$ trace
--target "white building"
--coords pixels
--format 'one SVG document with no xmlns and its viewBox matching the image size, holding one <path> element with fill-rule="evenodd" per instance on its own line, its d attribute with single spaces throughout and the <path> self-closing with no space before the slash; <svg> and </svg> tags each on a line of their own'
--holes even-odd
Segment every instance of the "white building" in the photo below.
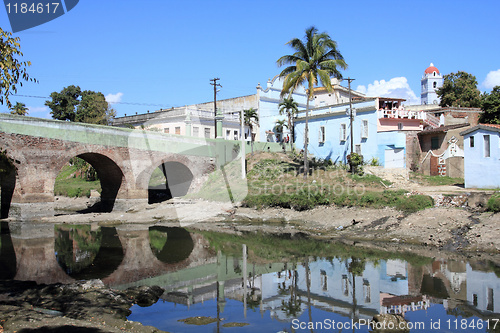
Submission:
<svg viewBox="0 0 500 333">
<path fill-rule="evenodd" d="M 440 99 L 437 95 L 436 89 L 442 87 L 443 83 L 443 77 L 440 73 L 438 69 L 431 63 L 429 67 L 425 71 L 423 76 L 421 80 L 421 105 L 428 104 L 433 104 L 437 105 L 440 103 Z"/>
</svg>

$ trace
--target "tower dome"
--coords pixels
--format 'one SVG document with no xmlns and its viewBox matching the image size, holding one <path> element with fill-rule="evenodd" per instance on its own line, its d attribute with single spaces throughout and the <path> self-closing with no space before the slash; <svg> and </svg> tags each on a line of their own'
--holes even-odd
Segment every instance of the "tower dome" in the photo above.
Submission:
<svg viewBox="0 0 500 333">
<path fill-rule="evenodd" d="M 429 67 L 425 70 L 425 74 L 433 74 L 431 73 L 435 72 L 439 75 L 440 73 L 438 69 L 432 64 L 434 63 L 431 63 Z"/>
</svg>

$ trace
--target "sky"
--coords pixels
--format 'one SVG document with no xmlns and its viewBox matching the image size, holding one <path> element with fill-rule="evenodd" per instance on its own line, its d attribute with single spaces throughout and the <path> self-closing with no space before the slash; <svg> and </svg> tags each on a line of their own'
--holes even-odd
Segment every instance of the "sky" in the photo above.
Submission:
<svg viewBox="0 0 500 333">
<path fill-rule="evenodd" d="M 173 1 L 167 0 L 80 0 L 76 7 L 62 16 L 44 24 L 13 34 L 19 38 L 24 61 L 32 61 L 27 70 L 39 83 L 24 83 L 10 101 L 25 103 L 32 117 L 51 118 L 50 109 L 44 105 L 50 94 L 70 85 L 78 85 L 82 89 L 102 92 L 120 116 L 168 108 L 213 101 L 213 88 L 210 84 L 212 78 L 220 78 L 217 100 L 255 94 L 258 83 L 263 85 L 281 71 L 275 60 L 294 51 L 286 43 L 293 38 L 304 38 L 306 28 L 313 26 L 336 41 L 349 68 L 341 74 L 354 79 L 351 87 L 370 96 L 408 98 L 408 104 L 420 104 L 420 79 L 431 62 L 444 74 L 464 71 L 477 77 L 479 91 L 487 92 L 500 83 L 500 21 L 498 17 L 500 2 L 496 0 L 432 0 L 410 1 L 376 0 L 342 1 L 334 0 L 309 2 L 290 0 L 242 1 L 210 0 Z M 5 8 L 0 8 L 0 28 L 12 32 Z M 10 112 L 5 105 L 0 105 L 0 112 Z"/>
</svg>

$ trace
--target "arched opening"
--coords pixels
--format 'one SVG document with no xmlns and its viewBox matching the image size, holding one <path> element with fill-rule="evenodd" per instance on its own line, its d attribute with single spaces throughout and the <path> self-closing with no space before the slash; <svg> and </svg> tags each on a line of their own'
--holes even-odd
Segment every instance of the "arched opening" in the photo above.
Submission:
<svg viewBox="0 0 500 333">
<path fill-rule="evenodd" d="M 54 244 L 57 261 L 63 270 L 70 276 L 78 280 L 87 279 L 102 279 L 112 274 L 121 263 L 124 257 L 122 246 L 115 227 L 101 227 L 96 230 L 92 229 L 91 225 L 64 225 L 59 225 L 55 227 L 55 244 Z"/>
<path fill-rule="evenodd" d="M 0 218 L 7 218 L 9 212 L 12 199 L 16 183 L 16 169 L 10 158 L 8 158 L 5 152 L 0 152 L 0 199 L 1 204 L 0 209 Z"/>
<path fill-rule="evenodd" d="M 175 197 L 181 197 L 187 195 L 193 179 L 193 175 L 189 168 L 182 163 L 169 161 L 161 164 L 153 172 L 150 179 L 148 187 L 148 202 L 151 204 L 165 201 Z"/>
<path fill-rule="evenodd" d="M 164 263 L 169 264 L 173 264 L 178 263 L 188 258 L 194 247 L 194 243 L 189 233 L 186 229 L 177 227 L 162 227 L 157 226 L 149 228 L 150 246 L 155 256 Z"/>
<path fill-rule="evenodd" d="M 92 189 L 100 192 L 100 199 L 92 206 L 79 211 L 83 213 L 92 212 L 112 212 L 115 201 L 123 179 L 123 173 L 113 160 L 103 155 L 95 153 L 85 153 L 77 155 L 70 163 L 65 165 L 57 177 L 55 185 L 55 194 L 71 196 L 89 196 Z M 61 191 L 61 187 L 66 189 Z M 84 163 L 80 163 L 83 159 Z"/>
</svg>

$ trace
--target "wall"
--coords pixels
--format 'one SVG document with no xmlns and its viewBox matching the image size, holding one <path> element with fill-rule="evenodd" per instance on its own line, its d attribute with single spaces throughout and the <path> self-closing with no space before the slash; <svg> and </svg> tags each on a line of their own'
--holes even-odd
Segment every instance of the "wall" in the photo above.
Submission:
<svg viewBox="0 0 500 333">
<path fill-rule="evenodd" d="M 483 129 L 479 129 L 464 136 L 464 151 L 465 157 L 464 161 L 465 185 L 466 188 L 500 188 L 500 142 L 499 133 L 495 131 L 488 131 Z M 484 142 L 483 135 L 490 135 L 490 157 L 484 157 Z M 470 148 L 470 137 L 474 135 L 474 147 Z"/>
<path fill-rule="evenodd" d="M 258 104 L 259 114 L 259 127 L 257 131 L 256 141 L 266 142 L 268 138 L 265 131 L 273 131 L 277 120 L 286 120 L 287 118 L 286 114 L 280 115 L 279 112 L 279 104 L 283 100 L 280 96 L 283 84 L 283 80 L 277 76 L 268 80 L 265 90 L 260 84 L 257 87 Z M 295 102 L 299 103 L 299 109 L 306 109 L 307 98 L 303 87 L 300 87 L 294 92 L 292 96 Z"/>
<path fill-rule="evenodd" d="M 347 163 L 347 155 L 350 154 L 350 120 L 346 113 L 347 103 L 333 107 L 319 108 L 311 110 L 309 118 L 309 138 L 308 153 L 318 158 L 329 159 L 335 162 Z M 376 136 L 377 138 L 377 114 L 374 101 L 370 101 L 353 103 L 353 108 L 357 108 L 357 114 L 354 118 L 353 123 L 353 142 L 354 146 L 361 144 L 361 152 L 365 161 L 369 161 L 373 158 L 378 158 Z M 300 151 L 304 146 L 304 140 L 305 118 L 303 113 L 301 117 L 297 119 L 295 128 L 297 140 L 296 141 L 296 146 Z M 368 138 L 361 138 L 361 128 L 363 119 L 368 121 Z M 341 124 L 346 124 L 346 141 L 341 141 L 340 134 Z M 320 128 L 322 125 L 325 129 L 325 142 L 320 142 Z"/>
</svg>

